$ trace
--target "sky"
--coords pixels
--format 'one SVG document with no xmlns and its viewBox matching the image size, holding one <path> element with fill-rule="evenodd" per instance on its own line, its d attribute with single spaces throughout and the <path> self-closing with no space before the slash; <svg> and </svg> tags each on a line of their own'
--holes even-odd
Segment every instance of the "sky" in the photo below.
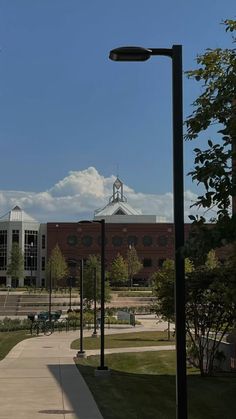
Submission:
<svg viewBox="0 0 236 419">
<path fill-rule="evenodd" d="M 146 214 L 155 214 L 172 222 L 172 147 L 171 60 L 166 57 L 155 57 L 144 63 L 123 63 L 113 62 L 108 58 L 110 49 L 125 45 L 135 45 L 151 48 L 170 48 L 175 44 L 183 44 L 183 66 L 185 71 L 196 67 L 196 57 L 208 48 L 232 48 L 231 37 L 220 22 L 225 19 L 235 19 L 235 0 L 165 0 L 99 0 L 0 0 L 0 141 L 1 153 L 0 176 L 0 218 L 16 204 L 41 222 L 52 221 L 75 221 L 84 217 L 92 218 L 95 209 L 105 206 L 112 192 L 112 186 L 117 174 L 124 183 L 126 195 L 129 203 Z M 210 138 L 211 133 L 207 133 L 193 143 L 185 143 L 185 216 L 197 211 L 189 208 L 196 198 L 199 190 L 187 174 L 193 167 L 194 157 L 193 148 Z M 199 84 L 184 77 L 184 118 L 193 113 L 192 102 L 202 92 Z"/>
</svg>

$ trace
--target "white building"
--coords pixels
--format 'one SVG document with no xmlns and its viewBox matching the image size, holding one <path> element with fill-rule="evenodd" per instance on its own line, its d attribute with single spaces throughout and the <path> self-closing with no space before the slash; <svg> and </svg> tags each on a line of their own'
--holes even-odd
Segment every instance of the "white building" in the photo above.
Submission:
<svg viewBox="0 0 236 419">
<path fill-rule="evenodd" d="M 2 217 L 0 217 L 0 285 L 14 286 L 35 285 L 40 286 L 45 284 L 46 245 L 46 224 L 41 224 L 22 210 L 19 206 L 15 206 L 14 208 Z M 12 278 L 7 276 L 7 267 L 10 262 L 10 258 L 13 242 L 18 243 L 24 257 L 24 277 L 17 280 L 17 283 L 12 283 Z"/>
<path fill-rule="evenodd" d="M 141 210 L 134 209 L 131 205 L 127 203 L 127 199 L 124 194 L 123 187 L 123 182 L 117 177 L 113 185 L 113 193 L 109 200 L 108 204 L 103 208 L 95 211 L 94 220 L 99 220 L 104 219 L 106 223 L 152 223 L 163 222 L 163 219 L 154 215 L 143 215 Z"/>
</svg>

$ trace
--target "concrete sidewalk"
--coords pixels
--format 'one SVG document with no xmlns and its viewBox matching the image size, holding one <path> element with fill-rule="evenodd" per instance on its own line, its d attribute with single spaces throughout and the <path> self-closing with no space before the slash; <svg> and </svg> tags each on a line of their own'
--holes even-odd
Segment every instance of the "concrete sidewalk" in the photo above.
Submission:
<svg viewBox="0 0 236 419">
<path fill-rule="evenodd" d="M 78 351 L 69 349 L 71 342 L 79 337 L 79 330 L 69 332 L 56 332 L 49 336 L 41 336 L 22 341 L 13 348 L 4 360 L 0 362 L 0 397 L 1 401 L 0 418 L 5 419 L 13 418 L 24 419 L 103 419 L 91 393 L 74 363 L 73 359 Z M 165 323 L 157 324 L 155 317 L 145 317 L 142 326 L 106 329 L 105 334 L 153 330 L 162 330 L 166 328 Z M 167 346 L 139 348 L 105 349 L 105 354 L 116 352 L 126 352 L 174 349 L 174 346 Z M 99 353 L 98 350 L 85 351 L 87 356 Z M 91 331 L 84 331 L 84 336 L 91 336 Z M 96 377 L 97 381 L 102 377 Z"/>
<path fill-rule="evenodd" d="M 70 342 L 77 338 L 74 332 L 64 333 L 55 333 L 50 336 L 42 336 L 20 342 L 8 355 L 4 360 L 0 362 L 0 395 L 1 401 L 0 418 L 5 419 L 13 418 L 36 419 L 36 418 L 47 419 L 51 418 L 58 419 L 102 419 L 102 416 L 86 384 L 74 363 L 73 358 L 76 354 L 76 350 L 69 350 Z"/>
</svg>

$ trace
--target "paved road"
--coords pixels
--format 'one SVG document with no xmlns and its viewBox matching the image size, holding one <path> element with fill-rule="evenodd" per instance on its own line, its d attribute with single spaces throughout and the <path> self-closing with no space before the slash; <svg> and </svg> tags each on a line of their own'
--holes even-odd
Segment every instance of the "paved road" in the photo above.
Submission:
<svg viewBox="0 0 236 419">
<path fill-rule="evenodd" d="M 0 418 L 5 419 L 14 418 L 23 419 L 103 419 L 101 414 L 87 386 L 75 365 L 73 359 L 77 352 L 70 349 L 70 343 L 79 336 L 79 331 L 68 332 L 55 333 L 50 336 L 42 336 L 23 341 L 16 345 L 4 360 L 0 362 L 0 397 L 1 401 Z M 167 326 L 163 324 L 157 324 L 155 319 L 145 317 L 143 326 L 133 328 L 117 329 L 117 328 L 106 330 L 106 333 L 111 333 L 147 330 L 161 330 Z M 106 350 L 106 353 L 126 351 L 155 350 L 173 349 L 173 346 L 135 348 Z M 100 351 L 87 351 L 87 355 L 97 353 Z M 83 333 L 91 336 L 91 331 Z M 94 377 L 98 380 L 102 377 Z"/>
</svg>

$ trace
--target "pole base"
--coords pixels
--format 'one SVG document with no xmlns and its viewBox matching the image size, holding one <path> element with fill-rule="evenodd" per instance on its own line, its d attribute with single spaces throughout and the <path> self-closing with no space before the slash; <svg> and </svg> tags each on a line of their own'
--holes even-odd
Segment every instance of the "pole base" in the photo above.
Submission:
<svg viewBox="0 0 236 419">
<path fill-rule="evenodd" d="M 91 336 L 91 337 L 95 338 L 99 337 L 98 336 L 97 332 L 93 332 Z"/>
<path fill-rule="evenodd" d="M 111 371 L 107 368 L 109 367 L 103 366 L 105 367 L 98 367 L 95 371 L 95 377 L 109 377 L 111 375 Z"/>
<path fill-rule="evenodd" d="M 86 352 L 84 351 L 78 351 L 76 355 L 77 358 L 86 358 Z"/>
</svg>

